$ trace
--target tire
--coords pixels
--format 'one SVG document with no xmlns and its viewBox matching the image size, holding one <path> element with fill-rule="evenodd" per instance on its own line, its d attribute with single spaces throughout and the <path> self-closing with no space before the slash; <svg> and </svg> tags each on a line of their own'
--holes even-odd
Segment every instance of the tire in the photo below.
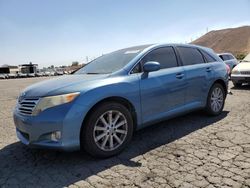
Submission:
<svg viewBox="0 0 250 188">
<path fill-rule="evenodd" d="M 233 82 L 233 85 L 236 87 L 241 87 L 242 85 L 242 83 Z"/>
<path fill-rule="evenodd" d="M 216 116 L 220 114 L 221 114 L 222 111 L 224 107 L 226 92 L 224 88 L 221 84 L 217 83 L 215 83 L 210 89 L 207 99 L 206 111 L 208 115 Z"/>
<path fill-rule="evenodd" d="M 81 134 L 81 145 L 85 150 L 86 152 L 95 157 L 101 158 L 105 158 L 110 157 L 119 153 L 128 145 L 132 138 L 134 128 L 133 127 L 133 121 L 132 116 L 130 112 L 126 107 L 119 103 L 115 102 L 106 102 L 102 103 L 95 108 L 88 117 L 86 123 L 83 128 Z"/>
</svg>

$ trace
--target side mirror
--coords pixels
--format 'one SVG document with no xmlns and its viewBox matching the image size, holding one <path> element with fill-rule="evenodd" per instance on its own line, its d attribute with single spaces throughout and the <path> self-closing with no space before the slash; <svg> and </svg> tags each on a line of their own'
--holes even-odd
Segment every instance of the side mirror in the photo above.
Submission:
<svg viewBox="0 0 250 188">
<path fill-rule="evenodd" d="M 143 68 L 144 72 L 149 72 L 158 71 L 160 68 L 160 63 L 152 61 L 148 61 L 150 62 L 146 62 L 143 66 Z"/>
</svg>

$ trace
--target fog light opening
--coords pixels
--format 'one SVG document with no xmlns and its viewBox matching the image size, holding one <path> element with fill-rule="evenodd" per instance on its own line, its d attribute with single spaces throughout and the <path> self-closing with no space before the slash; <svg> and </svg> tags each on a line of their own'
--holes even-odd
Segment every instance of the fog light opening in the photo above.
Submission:
<svg viewBox="0 0 250 188">
<path fill-rule="evenodd" d="M 51 140 L 54 141 L 59 141 L 61 138 L 61 132 L 60 131 L 56 131 L 52 133 L 51 134 Z"/>
</svg>

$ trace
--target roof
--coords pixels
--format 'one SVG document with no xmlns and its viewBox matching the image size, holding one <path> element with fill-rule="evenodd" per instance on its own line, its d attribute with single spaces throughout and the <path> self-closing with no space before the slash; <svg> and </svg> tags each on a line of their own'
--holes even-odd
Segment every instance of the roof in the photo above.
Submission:
<svg viewBox="0 0 250 188">
<path fill-rule="evenodd" d="M 231 53 L 218 53 L 220 54 L 216 54 L 219 55 L 234 55 Z"/>
</svg>

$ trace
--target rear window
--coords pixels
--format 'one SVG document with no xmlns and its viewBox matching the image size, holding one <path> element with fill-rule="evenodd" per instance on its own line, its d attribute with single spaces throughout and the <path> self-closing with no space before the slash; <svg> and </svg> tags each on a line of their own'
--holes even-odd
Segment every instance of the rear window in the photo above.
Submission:
<svg viewBox="0 0 250 188">
<path fill-rule="evenodd" d="M 184 47 L 177 47 L 179 53 L 182 61 L 183 63 L 183 65 L 193 65 L 198 64 L 205 63 L 204 59 L 202 55 L 196 48 Z"/>
</svg>

